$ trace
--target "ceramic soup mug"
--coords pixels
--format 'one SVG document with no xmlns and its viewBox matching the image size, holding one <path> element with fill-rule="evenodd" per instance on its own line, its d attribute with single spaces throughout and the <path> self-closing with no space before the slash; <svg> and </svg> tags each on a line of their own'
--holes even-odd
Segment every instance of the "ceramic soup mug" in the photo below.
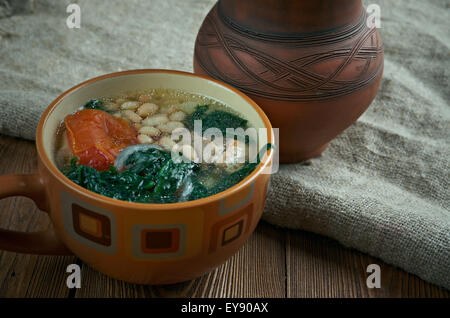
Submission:
<svg viewBox="0 0 450 318">
<path fill-rule="evenodd" d="M 271 125 L 263 111 L 249 98 L 237 90 L 223 83 L 201 76 L 177 71 L 159 70 L 136 70 L 109 74 L 89 80 L 68 90 L 51 103 L 40 120 L 36 135 L 38 159 L 38 173 L 31 175 L 6 175 L 0 177 L 0 198 L 15 196 L 25 196 L 34 200 L 39 209 L 48 212 L 54 228 L 46 232 L 28 233 L 0 230 L 0 249 L 18 252 L 53 255 L 73 253 L 87 264 L 109 276 L 129 282 L 147 284 L 166 284 L 190 280 L 211 270 L 231 257 L 245 242 L 254 230 L 262 214 L 270 177 L 267 171 L 273 156 L 273 150 L 269 150 L 257 168 L 246 178 L 236 185 L 218 194 L 194 201 L 165 204 L 147 204 L 122 201 L 103 196 L 82 188 L 65 177 L 55 165 L 55 137 L 57 129 L 65 116 L 73 112 L 88 100 L 104 96 L 113 96 L 130 91 L 160 88 L 178 89 L 214 98 L 236 109 L 245 116 L 253 127 L 265 129 L 268 143 L 274 143 Z"/>
</svg>

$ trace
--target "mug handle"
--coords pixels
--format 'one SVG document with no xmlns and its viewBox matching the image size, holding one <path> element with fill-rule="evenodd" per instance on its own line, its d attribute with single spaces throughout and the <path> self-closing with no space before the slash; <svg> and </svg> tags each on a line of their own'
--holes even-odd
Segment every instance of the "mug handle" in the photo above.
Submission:
<svg viewBox="0 0 450 318">
<path fill-rule="evenodd" d="M 46 231 L 36 232 L 30 233 L 0 229 L 0 250 L 4 250 L 14 252 L 31 254 L 48 255 L 72 255 L 65 245 L 58 239 L 54 230 L 50 229 Z M 38 174 L 31 174 L 27 175 L 6 175 L 0 176 L 0 199 L 13 196 L 24 196 L 32 199 L 40 210 L 47 211 L 48 208 L 43 181 Z"/>
</svg>

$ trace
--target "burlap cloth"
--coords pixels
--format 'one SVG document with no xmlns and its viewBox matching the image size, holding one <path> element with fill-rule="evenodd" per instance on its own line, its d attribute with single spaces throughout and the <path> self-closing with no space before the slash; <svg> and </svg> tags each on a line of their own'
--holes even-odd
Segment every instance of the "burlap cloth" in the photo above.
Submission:
<svg viewBox="0 0 450 318">
<path fill-rule="evenodd" d="M 449 74 L 450 70 L 450 13 L 448 0 L 410 1 L 376 0 L 382 11 L 382 36 L 385 46 L 385 74 L 378 96 L 367 112 L 352 126 L 332 142 L 321 157 L 311 160 L 309 165 L 295 164 L 282 166 L 278 174 L 274 175 L 264 215 L 265 220 L 279 226 L 316 232 L 336 239 L 345 245 L 363 251 L 415 274 L 426 280 L 450 289 L 450 214 L 449 210 L 450 110 Z M 66 24 L 66 5 L 75 1 L 35 0 L 34 7 L 31 0 L 0 0 L 0 103 L 1 133 L 32 139 L 41 113 L 53 99 L 65 90 L 82 81 L 101 74 L 134 68 L 167 68 L 192 71 L 193 47 L 198 28 L 215 1 L 137 0 L 133 1 L 79 0 L 82 11 L 81 29 L 67 29 Z"/>
</svg>

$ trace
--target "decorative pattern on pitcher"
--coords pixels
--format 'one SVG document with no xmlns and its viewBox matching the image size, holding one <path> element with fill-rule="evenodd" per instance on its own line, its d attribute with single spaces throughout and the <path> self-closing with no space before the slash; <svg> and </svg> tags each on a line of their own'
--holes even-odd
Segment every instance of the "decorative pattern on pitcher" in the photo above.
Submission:
<svg viewBox="0 0 450 318">
<path fill-rule="evenodd" d="M 315 34 L 307 35 L 293 35 L 273 34 L 269 34 L 261 32 L 244 27 L 221 12 L 221 6 L 217 6 L 217 14 L 220 18 L 229 28 L 238 33 L 249 38 L 256 38 L 260 41 L 276 42 L 288 44 L 291 47 L 301 47 L 323 45 L 329 45 L 346 40 L 355 36 L 361 32 L 366 26 L 367 15 L 364 10 L 363 13 L 360 17 L 359 21 L 353 25 L 348 25 L 328 33 L 323 33 L 319 32 Z"/>
<path fill-rule="evenodd" d="M 213 18 L 217 15 L 217 11 L 213 16 L 208 16 L 205 21 L 198 36 L 197 43 L 201 50 L 196 49 L 195 54 L 200 67 L 212 77 L 217 78 L 233 85 L 245 92 L 258 96 L 284 100 L 311 100 L 332 98 L 338 96 L 349 94 L 366 86 L 379 76 L 383 68 L 383 48 L 378 33 L 375 29 L 363 28 L 359 34 L 356 42 L 352 40 L 352 46 L 346 46 L 346 37 L 342 35 L 342 42 L 334 44 L 334 49 L 321 50 L 317 53 L 312 53 L 310 48 L 301 48 L 293 42 L 285 43 L 277 43 L 278 50 L 284 52 L 283 56 L 275 53 L 276 49 L 269 54 L 262 50 L 259 37 L 251 41 L 244 41 L 243 36 L 232 29 L 225 29 L 218 25 L 218 19 Z M 328 44 L 325 37 L 321 36 L 321 41 Z M 355 28 L 348 28 L 349 32 L 354 33 Z M 265 40 L 263 46 L 268 46 Z"/>
</svg>

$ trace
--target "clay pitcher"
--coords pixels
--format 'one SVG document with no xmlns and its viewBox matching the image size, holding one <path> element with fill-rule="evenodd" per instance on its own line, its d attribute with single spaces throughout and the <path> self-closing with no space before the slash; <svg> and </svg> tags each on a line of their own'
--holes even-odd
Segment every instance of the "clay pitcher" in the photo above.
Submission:
<svg viewBox="0 0 450 318">
<path fill-rule="evenodd" d="M 383 73 L 383 48 L 378 29 L 367 26 L 368 15 L 359 0 L 219 0 L 206 17 L 198 34 L 195 46 L 194 69 L 196 73 L 205 74 L 237 87 L 258 103 L 268 116 L 274 128 L 280 128 L 280 162 L 298 162 L 317 156 L 325 150 L 329 142 L 359 118 L 375 98 Z"/>
</svg>

